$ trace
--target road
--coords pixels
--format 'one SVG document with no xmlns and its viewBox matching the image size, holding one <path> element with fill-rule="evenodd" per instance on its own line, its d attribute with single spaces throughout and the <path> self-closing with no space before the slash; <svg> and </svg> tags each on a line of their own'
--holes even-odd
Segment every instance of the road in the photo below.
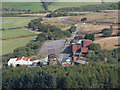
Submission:
<svg viewBox="0 0 120 90">
<path fill-rule="evenodd" d="M 70 58 L 70 56 L 72 53 L 72 48 L 70 46 L 70 41 L 73 40 L 80 28 L 80 25 L 78 25 L 75 32 L 72 33 L 71 37 L 68 38 L 68 42 L 67 42 L 65 47 L 63 48 L 62 52 L 61 52 L 58 60 L 61 62 L 66 59 L 68 58 L 71 59 L 73 58 Z M 68 18 L 60 18 L 59 20 L 71 22 L 71 21 L 66 20 L 70 17 L 66 17 Z"/>
</svg>

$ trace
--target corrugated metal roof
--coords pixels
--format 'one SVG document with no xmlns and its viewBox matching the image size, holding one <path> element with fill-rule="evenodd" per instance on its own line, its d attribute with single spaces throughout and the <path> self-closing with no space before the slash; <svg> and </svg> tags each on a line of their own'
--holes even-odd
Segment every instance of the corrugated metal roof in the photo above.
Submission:
<svg viewBox="0 0 120 90">
<path fill-rule="evenodd" d="M 78 60 L 74 63 L 85 64 L 87 62 L 82 60 Z"/>
</svg>

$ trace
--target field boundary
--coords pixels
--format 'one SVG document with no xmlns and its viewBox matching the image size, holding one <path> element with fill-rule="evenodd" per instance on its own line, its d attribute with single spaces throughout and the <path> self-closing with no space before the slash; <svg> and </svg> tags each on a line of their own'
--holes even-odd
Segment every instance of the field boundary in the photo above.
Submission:
<svg viewBox="0 0 120 90">
<path fill-rule="evenodd" d="M 27 37 L 36 36 L 39 34 L 33 34 L 31 35 L 27 35 L 15 37 L 13 37 L 1 39 L 0 40 L 6 40 L 15 39 Z"/>
</svg>

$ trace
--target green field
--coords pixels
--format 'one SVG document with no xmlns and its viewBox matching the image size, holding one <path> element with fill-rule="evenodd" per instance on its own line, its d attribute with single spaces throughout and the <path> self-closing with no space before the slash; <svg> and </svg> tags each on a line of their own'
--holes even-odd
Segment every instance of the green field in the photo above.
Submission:
<svg viewBox="0 0 120 90">
<path fill-rule="evenodd" d="M 35 12 L 44 11 L 45 11 L 42 5 L 44 5 L 42 3 L 38 2 L 2 2 L 2 8 L 12 8 L 24 10 L 30 10 Z"/>
<path fill-rule="evenodd" d="M 45 11 L 45 10 L 42 3 L 40 2 L 2 2 L 2 8 L 12 8 L 24 10 L 30 10 L 34 12 Z M 98 1 L 94 0 L 96 2 L 93 2 L 93 0 L 92 1 L 90 0 L 81 0 L 81 2 L 54 2 L 48 5 L 48 10 L 54 11 L 55 10 L 60 8 L 69 7 L 78 7 L 88 5 L 96 4 L 100 4 L 101 2 L 101 0 L 96 0 Z M 109 0 L 109 2 L 117 2 L 120 0 Z M 104 0 L 105 3 L 107 1 L 108 3 L 108 0 Z"/>
<path fill-rule="evenodd" d="M 7 30 L 0 31 L 1 33 L 2 31 L 2 38 L 16 37 L 19 36 L 27 35 L 36 34 L 33 32 L 31 32 L 24 28 L 26 27 L 27 27 L 27 26 L 30 21 L 30 20 L 38 18 L 39 17 L 3 17 L 2 20 L 3 18 L 2 23 L 2 28 Z M 19 29 L 10 29 L 13 28 L 17 28 L 18 27 L 22 27 Z M 8 30 L 9 29 L 11 30 Z"/>
<path fill-rule="evenodd" d="M 32 37 L 22 38 L 9 40 L 3 40 L 2 43 L 2 55 L 9 53 L 12 53 L 15 48 L 24 46 L 30 42 L 31 40 L 35 40 L 36 37 L 34 36 Z M 0 44 L 1 44 L 1 43 L 0 42 Z"/>
<path fill-rule="evenodd" d="M 37 17 L 2 17 L 2 28 L 6 29 L 18 27 L 22 27 L 27 26 L 29 22 L 33 19 L 39 18 Z"/>
<path fill-rule="evenodd" d="M 28 29 L 24 27 L 28 27 L 27 26 L 30 21 L 30 20 L 38 18 L 39 17 L 3 17 L 2 20 L 3 18 L 2 23 L 2 28 L 6 29 L 6 30 L 0 31 L 1 34 L 2 32 L 2 38 L 5 38 L 14 37 L 28 35 L 35 34 L 37 33 L 28 31 Z M 1 44 L 2 42 L 2 54 L 5 54 L 10 53 L 17 47 L 25 46 L 28 42 L 29 43 L 30 40 L 33 40 L 37 37 L 33 36 L 31 37 L 26 37 L 17 39 L 3 40 L 2 40 Z M 10 28 L 15 28 L 18 27 L 23 27 L 19 29 L 14 29 L 8 30 Z"/>
<path fill-rule="evenodd" d="M 2 11 L 2 14 L 10 14 L 8 13 L 16 14 L 20 14 L 18 13 L 24 14 L 26 12 L 18 11 Z"/>
<path fill-rule="evenodd" d="M 16 29 L 14 30 L 6 30 L 2 31 L 2 38 L 5 39 L 3 38 L 15 37 L 22 36 L 36 34 L 33 32 L 31 32 L 27 30 L 21 29 Z"/>
<path fill-rule="evenodd" d="M 60 8 L 69 7 L 78 7 L 86 5 L 97 4 L 101 4 L 98 2 L 55 2 L 51 4 L 48 6 L 49 11 L 50 10 L 53 11 Z"/>
</svg>

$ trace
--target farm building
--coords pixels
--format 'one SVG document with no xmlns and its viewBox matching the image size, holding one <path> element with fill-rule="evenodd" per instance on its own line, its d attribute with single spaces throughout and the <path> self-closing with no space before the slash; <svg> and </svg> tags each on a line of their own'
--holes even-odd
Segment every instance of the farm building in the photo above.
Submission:
<svg viewBox="0 0 120 90">
<path fill-rule="evenodd" d="M 88 47 L 92 42 L 92 40 L 85 39 L 81 39 L 83 40 L 80 40 L 76 43 L 72 43 L 72 51 L 73 55 L 72 59 L 73 57 L 73 62 L 76 62 L 78 56 L 84 54 L 88 52 Z"/>
<path fill-rule="evenodd" d="M 19 65 L 26 66 L 32 65 L 33 63 L 34 62 L 30 61 L 30 58 L 24 57 L 25 56 L 18 58 L 11 58 L 8 62 L 8 66 L 14 66 L 15 67 Z"/>
</svg>

